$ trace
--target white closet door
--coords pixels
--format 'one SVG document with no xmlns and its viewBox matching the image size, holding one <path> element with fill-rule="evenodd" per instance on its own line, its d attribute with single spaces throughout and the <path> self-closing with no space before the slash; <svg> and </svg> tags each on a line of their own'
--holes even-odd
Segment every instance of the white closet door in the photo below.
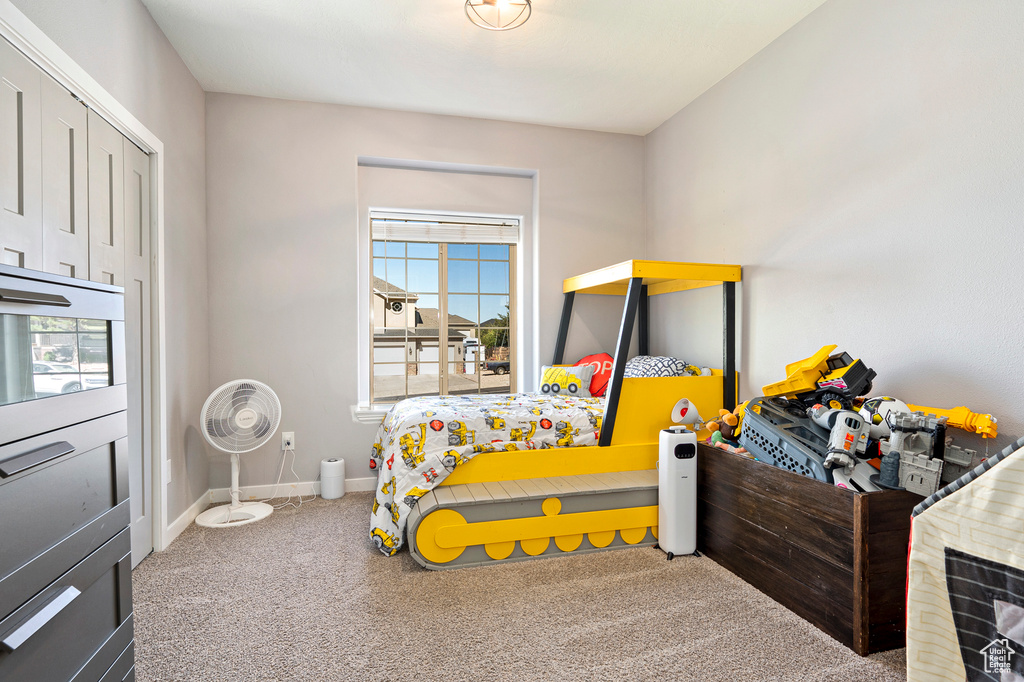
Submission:
<svg viewBox="0 0 1024 682">
<path fill-rule="evenodd" d="M 129 483 L 131 515 L 132 563 L 133 568 L 153 550 L 152 462 L 151 373 L 150 279 L 151 267 L 150 232 L 150 177 L 148 156 L 127 139 L 123 139 L 124 159 L 124 182 L 125 298 L 129 439 Z"/>
<path fill-rule="evenodd" d="M 43 266 L 41 192 L 40 71 L 21 54 L 0 37 L 0 263 L 38 270 Z"/>
<path fill-rule="evenodd" d="M 88 111 L 89 185 L 89 280 L 122 286 L 124 281 L 124 171 L 122 135 L 93 111 Z"/>
<path fill-rule="evenodd" d="M 85 279 L 89 278 L 88 181 L 88 159 L 87 108 L 58 83 L 47 76 L 42 77 L 42 103 L 43 251 L 43 269 L 47 272 Z"/>
</svg>

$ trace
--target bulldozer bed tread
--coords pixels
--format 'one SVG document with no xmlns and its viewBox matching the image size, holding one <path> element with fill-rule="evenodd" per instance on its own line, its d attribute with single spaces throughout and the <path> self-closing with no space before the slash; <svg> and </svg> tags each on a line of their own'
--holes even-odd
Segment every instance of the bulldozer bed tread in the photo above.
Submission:
<svg viewBox="0 0 1024 682">
<path fill-rule="evenodd" d="M 410 514 L 407 527 L 408 547 L 413 558 L 426 568 L 437 570 L 640 546 L 653 546 L 656 542 L 656 510 L 653 524 L 609 530 L 606 524 L 580 534 L 553 535 L 546 544 L 543 538 L 528 538 L 514 541 L 512 550 L 504 539 L 466 546 L 454 559 L 438 562 L 425 557 L 417 536 L 424 521 L 435 512 L 445 512 L 437 518 L 453 519 L 452 510 L 466 521 L 459 526 L 530 519 L 530 523 L 547 523 L 543 519 L 564 519 L 570 515 L 588 516 L 605 511 L 621 510 L 624 515 L 644 513 L 657 505 L 658 485 L 657 470 L 648 470 L 602 473 L 440 486 L 422 496 Z M 456 551 L 434 547 L 433 553 L 446 558 Z M 441 528 L 435 536 L 427 537 L 426 542 L 435 543 L 445 530 Z M 428 523 L 423 532 L 431 533 L 432 524 Z"/>
</svg>

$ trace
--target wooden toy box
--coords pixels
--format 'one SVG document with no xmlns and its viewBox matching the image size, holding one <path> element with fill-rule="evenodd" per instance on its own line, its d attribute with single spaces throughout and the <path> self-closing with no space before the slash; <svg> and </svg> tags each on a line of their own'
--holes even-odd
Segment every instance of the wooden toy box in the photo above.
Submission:
<svg viewBox="0 0 1024 682">
<path fill-rule="evenodd" d="M 788 471 L 702 444 L 698 456 L 698 547 L 704 554 L 861 655 L 904 646 L 906 572 L 911 510 L 923 498 L 903 491 L 853 493 Z"/>
</svg>

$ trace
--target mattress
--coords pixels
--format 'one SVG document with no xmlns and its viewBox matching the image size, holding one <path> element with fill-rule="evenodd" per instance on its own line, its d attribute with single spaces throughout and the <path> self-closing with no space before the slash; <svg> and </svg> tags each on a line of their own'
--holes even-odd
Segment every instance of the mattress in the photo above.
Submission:
<svg viewBox="0 0 1024 682">
<path fill-rule="evenodd" d="M 390 410 L 380 426 L 372 449 L 370 467 L 377 472 L 378 479 L 371 515 L 370 537 L 383 554 L 394 555 L 404 544 L 404 533 L 408 515 L 421 497 L 438 485 L 457 467 L 482 452 L 531 450 L 596 445 L 604 409 L 604 398 L 581 398 L 563 395 L 517 394 L 508 395 L 434 396 L 407 399 L 398 403 Z"/>
</svg>

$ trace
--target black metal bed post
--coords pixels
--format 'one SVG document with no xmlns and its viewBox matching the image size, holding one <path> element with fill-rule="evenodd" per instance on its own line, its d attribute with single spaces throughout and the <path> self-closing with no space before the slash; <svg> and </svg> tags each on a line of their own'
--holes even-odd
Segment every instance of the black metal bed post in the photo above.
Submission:
<svg viewBox="0 0 1024 682">
<path fill-rule="evenodd" d="M 623 314 L 614 358 L 612 374 L 608 386 L 605 409 L 598 446 L 607 446 L 611 444 L 617 409 L 619 402 L 625 366 L 642 288 L 642 277 L 632 277 L 629 282 Z"/>
<path fill-rule="evenodd" d="M 649 345 L 649 333 L 650 329 L 649 322 L 649 308 L 648 285 L 642 285 L 639 299 L 638 318 L 639 354 L 645 356 L 650 354 Z"/>
<path fill-rule="evenodd" d="M 723 369 L 724 377 L 723 405 L 725 409 L 732 410 L 736 407 L 737 399 L 736 352 L 736 319 L 735 282 L 728 281 L 723 283 L 723 301 L 724 365 Z"/>
<path fill-rule="evenodd" d="M 563 304 L 552 364 L 555 365 L 562 364 L 574 299 L 575 292 L 571 291 L 564 294 Z"/>
</svg>

